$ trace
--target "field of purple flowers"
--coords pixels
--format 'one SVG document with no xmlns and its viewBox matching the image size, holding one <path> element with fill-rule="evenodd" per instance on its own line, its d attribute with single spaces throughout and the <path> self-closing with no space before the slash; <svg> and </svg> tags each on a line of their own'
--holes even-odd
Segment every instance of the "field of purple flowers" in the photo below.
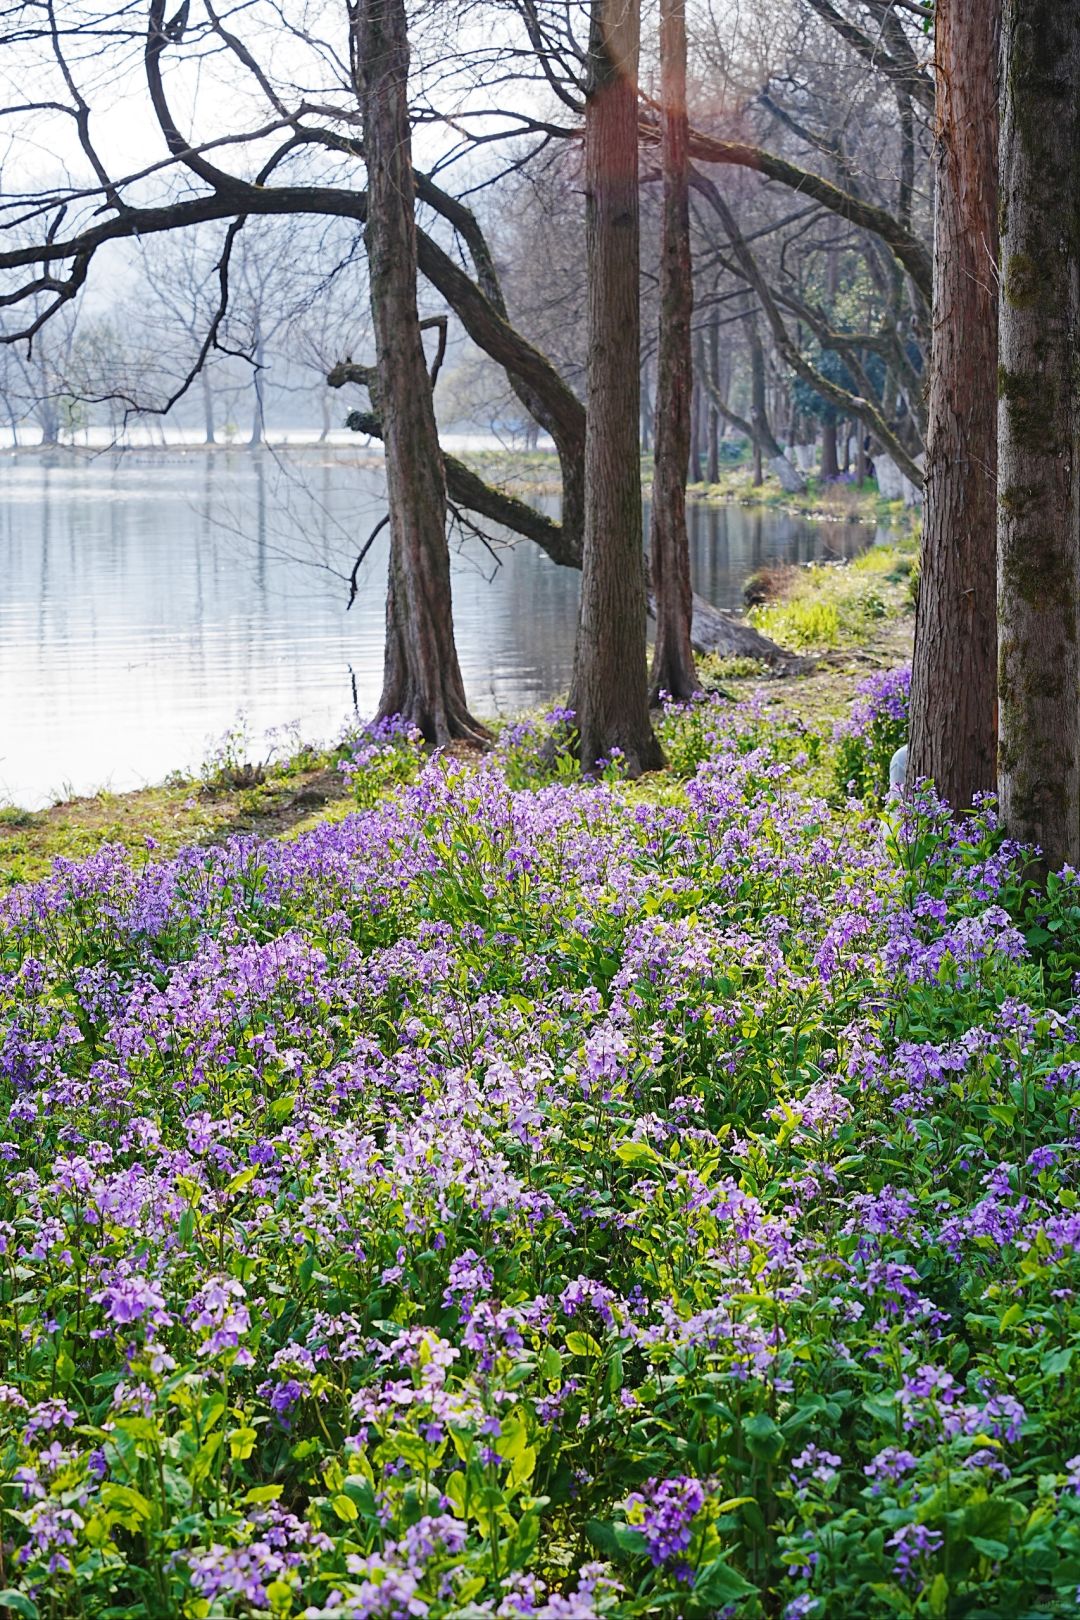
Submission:
<svg viewBox="0 0 1080 1620">
<path fill-rule="evenodd" d="M 888 676 L 836 741 L 767 722 L 757 707 L 706 700 L 663 721 L 672 778 L 648 788 L 570 780 L 547 728 L 515 727 L 480 769 L 429 762 L 394 728 L 359 740 L 350 766 L 358 812 L 287 842 L 239 841 L 153 865 L 110 849 L 0 900 L 0 1255 L 2 1610 L 23 1616 L 272 1616 L 583 1620 L 602 1615 L 867 1620 L 880 1616 L 1042 1616 L 1075 1611 L 1080 1571 L 1080 1222 L 1076 1147 L 1080 1076 L 1080 890 L 1069 875 L 1034 893 L 988 810 L 958 828 L 926 794 L 902 810 L 875 801 L 904 717 L 904 681 Z M 800 789 L 810 767 L 839 773 L 831 801 Z"/>
</svg>

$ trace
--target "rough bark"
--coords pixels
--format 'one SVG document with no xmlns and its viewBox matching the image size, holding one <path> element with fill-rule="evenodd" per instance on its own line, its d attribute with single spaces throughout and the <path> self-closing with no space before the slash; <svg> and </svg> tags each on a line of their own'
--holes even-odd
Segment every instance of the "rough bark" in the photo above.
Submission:
<svg viewBox="0 0 1080 1620">
<path fill-rule="evenodd" d="M 377 363 L 379 407 L 384 429 L 390 527 L 390 550 L 384 678 L 378 716 L 402 715 L 416 725 L 430 744 L 443 745 L 458 737 L 478 739 L 485 734 L 468 712 L 453 634 L 449 554 L 446 535 L 446 488 L 416 299 L 417 255 L 407 84 L 409 54 L 404 0 L 359 0 L 354 16 L 356 53 L 369 182 L 366 240 Z"/>
<path fill-rule="evenodd" d="M 689 699 L 699 688 L 691 641 L 692 595 L 686 513 L 686 483 L 693 370 L 691 328 L 693 293 L 690 233 L 687 137 L 685 0 L 661 0 L 660 39 L 663 192 L 659 286 L 660 316 L 657 365 L 656 430 L 650 549 L 656 628 L 650 680 L 650 700 L 655 703 L 663 691 L 680 700 Z M 704 413 L 704 400 L 699 394 L 699 421 Z"/>
<path fill-rule="evenodd" d="M 704 397 L 700 379 L 700 370 L 702 359 L 700 344 L 697 344 L 697 364 L 693 367 L 690 406 L 690 429 L 688 467 L 688 481 L 700 485 L 704 480 L 705 415 Z"/>
<path fill-rule="evenodd" d="M 934 305 L 920 587 L 911 694 L 910 779 L 933 778 L 939 793 L 955 808 L 968 808 L 977 793 L 994 789 L 996 742 L 996 401 L 993 383 L 997 365 L 997 47 L 1000 19 L 999 0 L 940 0 L 935 15 L 937 172 L 934 259 Z"/>
<path fill-rule="evenodd" d="M 572 695 L 577 714 L 583 767 L 588 770 L 619 748 L 631 773 L 658 767 L 664 762 L 649 718 L 646 653 L 646 611 L 639 442 L 640 333 L 637 72 L 639 41 L 639 0 L 591 0 L 585 142 L 585 185 L 588 337 L 584 549 Z"/>
<path fill-rule="evenodd" d="M 1000 711 L 999 792 L 1003 822 L 1011 836 L 1040 845 L 1045 870 L 1080 862 L 1080 514 L 1080 7 L 1055 0 L 1006 0 L 1003 8 L 999 372 L 998 670 Z"/>
</svg>

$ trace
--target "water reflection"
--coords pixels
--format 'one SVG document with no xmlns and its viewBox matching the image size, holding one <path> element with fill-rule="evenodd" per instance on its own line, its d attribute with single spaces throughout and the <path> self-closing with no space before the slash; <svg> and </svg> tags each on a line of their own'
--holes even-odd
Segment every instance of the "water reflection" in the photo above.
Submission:
<svg viewBox="0 0 1080 1620">
<path fill-rule="evenodd" d="M 346 614 L 347 580 L 359 548 L 383 510 L 381 466 L 348 446 L 296 452 L 141 452 L 124 455 L 22 454 L 0 458 L 0 800 L 39 806 L 62 792 L 129 787 L 196 764 L 242 709 L 257 745 L 267 729 L 295 722 L 306 736 L 331 736 L 354 708 L 368 714 L 377 699 L 381 676 L 386 537 L 380 535 L 360 572 L 358 601 Z M 459 650 L 471 703 L 482 714 L 508 713 L 564 690 L 570 674 L 578 579 L 524 541 L 493 558 L 475 542 L 454 557 L 453 588 Z M 691 509 L 692 564 L 696 589 L 719 606 L 739 606 L 746 575 L 769 560 L 853 555 L 874 537 L 864 526 L 814 523 L 770 511 L 700 507 Z"/>
</svg>

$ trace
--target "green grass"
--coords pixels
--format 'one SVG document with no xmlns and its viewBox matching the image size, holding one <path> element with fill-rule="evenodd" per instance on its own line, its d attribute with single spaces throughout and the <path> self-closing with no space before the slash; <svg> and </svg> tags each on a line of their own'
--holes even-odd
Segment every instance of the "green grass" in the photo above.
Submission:
<svg viewBox="0 0 1080 1620">
<path fill-rule="evenodd" d="M 909 581 L 917 558 L 913 540 L 885 547 L 875 547 L 849 563 L 813 564 L 783 572 L 780 593 L 772 600 L 751 609 L 747 617 L 754 627 L 782 646 L 801 653 L 822 653 L 868 646 L 882 622 L 900 616 L 912 608 Z"/>
</svg>

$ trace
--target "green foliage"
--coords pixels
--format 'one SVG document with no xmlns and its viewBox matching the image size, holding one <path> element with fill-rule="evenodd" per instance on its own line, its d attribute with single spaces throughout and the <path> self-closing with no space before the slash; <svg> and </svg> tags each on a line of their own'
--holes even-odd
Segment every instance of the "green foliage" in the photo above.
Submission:
<svg viewBox="0 0 1080 1620">
<path fill-rule="evenodd" d="M 1080 1098 L 1080 891 L 1069 873 L 1037 890 L 986 809 L 956 826 L 928 794 L 868 818 L 792 789 L 832 759 L 832 744 L 765 706 L 711 695 L 659 718 L 673 776 L 657 788 L 577 781 L 566 711 L 510 728 L 479 767 L 427 757 L 411 728 L 389 724 L 351 739 L 345 765 L 362 813 L 286 842 L 248 840 L 152 865 L 109 849 L 1 902 L 0 1195 L 0 1451 L 8 1611 L 47 1620 L 279 1616 L 686 1616 L 688 1620 L 1050 1615 L 1074 1602 L 1080 1579 L 1080 1234 L 1073 1139 Z M 873 758 L 901 680 L 864 694 L 855 727 Z"/>
<path fill-rule="evenodd" d="M 748 617 L 753 626 L 782 645 L 801 652 L 817 652 L 865 645 L 872 639 L 883 619 L 896 616 L 904 609 L 906 597 L 900 588 L 898 555 L 889 547 L 879 560 L 874 548 L 849 565 L 813 565 L 791 572 L 781 596 L 750 609 Z"/>
<path fill-rule="evenodd" d="M 838 792 L 878 801 L 883 800 L 889 789 L 890 764 L 895 752 L 908 740 L 910 671 L 905 668 L 884 671 L 869 678 L 860 684 L 850 717 L 836 726 L 834 736 L 836 747 L 833 770 Z"/>
</svg>

